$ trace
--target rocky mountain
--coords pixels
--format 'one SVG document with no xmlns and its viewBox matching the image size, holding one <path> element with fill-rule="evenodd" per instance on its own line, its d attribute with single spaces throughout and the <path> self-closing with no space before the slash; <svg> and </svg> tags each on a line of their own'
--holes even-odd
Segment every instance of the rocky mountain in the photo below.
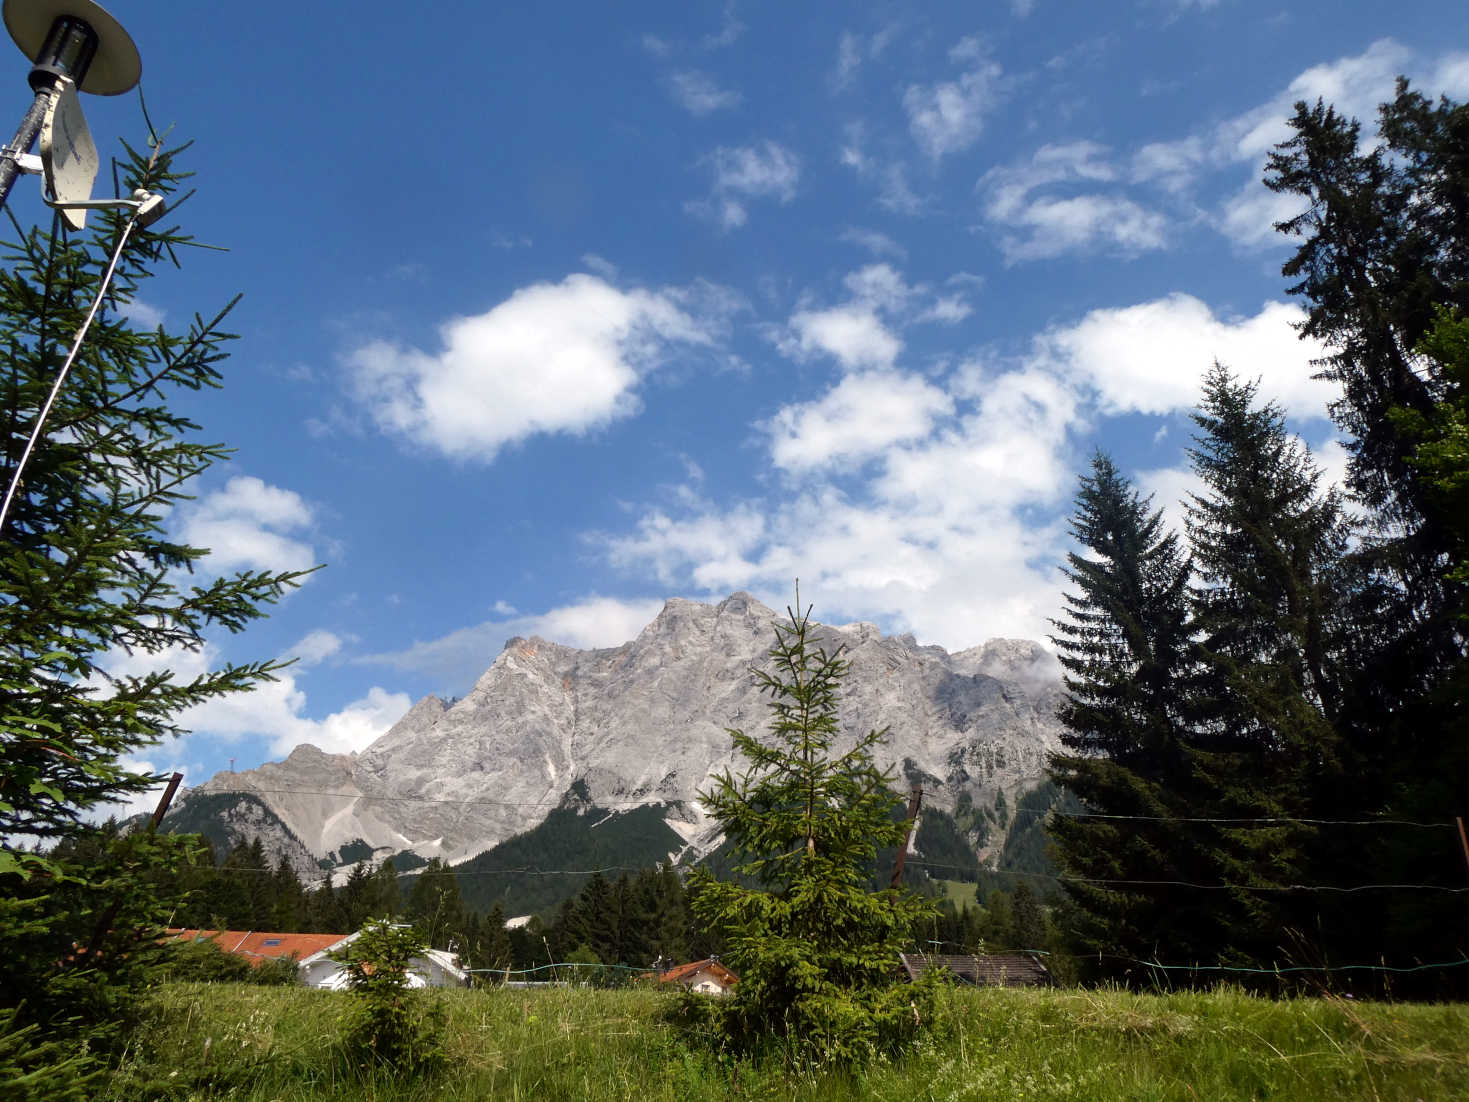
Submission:
<svg viewBox="0 0 1469 1102">
<path fill-rule="evenodd" d="M 732 763 L 727 728 L 762 729 L 769 713 L 748 671 L 766 662 L 777 614 L 742 591 L 713 606 L 674 598 L 635 639 L 617 648 L 580 650 L 539 639 L 512 638 L 467 696 L 450 705 L 430 695 L 417 703 L 395 726 L 359 755 L 333 755 L 302 745 L 283 761 L 247 771 L 222 773 L 184 795 L 175 816 L 188 816 L 206 800 L 216 809 L 231 796 L 253 809 L 233 820 L 257 825 L 275 819 L 283 836 L 266 838 L 273 850 L 330 864 L 402 851 L 461 862 L 537 825 L 559 807 L 599 808 L 614 814 L 656 804 L 688 854 L 700 855 L 719 841 L 696 796 L 711 775 Z M 886 636 L 869 623 L 822 627 L 825 646 L 844 645 L 851 668 L 840 709 L 844 738 L 875 727 L 891 728 L 884 756 L 899 772 L 898 786 L 921 782 L 929 805 L 948 811 L 976 843 L 1002 843 L 1007 808 L 1041 782 L 1046 756 L 1058 743 L 1059 668 L 1049 653 L 1033 642 L 1001 639 L 951 655 L 939 646 L 919 646 L 911 635 Z"/>
</svg>

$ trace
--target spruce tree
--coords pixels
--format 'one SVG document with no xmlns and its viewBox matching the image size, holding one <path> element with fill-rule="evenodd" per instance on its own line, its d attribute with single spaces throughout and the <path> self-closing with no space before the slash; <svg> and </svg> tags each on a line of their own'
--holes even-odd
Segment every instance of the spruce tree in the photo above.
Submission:
<svg viewBox="0 0 1469 1102">
<path fill-rule="evenodd" d="M 1192 754 L 1195 783 L 1204 794 L 1211 818 L 1272 819 L 1275 823 L 1195 824 L 1194 831 L 1211 835 L 1223 882 L 1244 886 L 1216 900 L 1233 931 L 1224 957 L 1257 966 L 1319 959 L 1331 923 L 1322 921 L 1318 897 L 1270 891 L 1292 883 L 1343 881 L 1340 849 L 1304 819 L 1336 816 L 1362 795 L 1358 768 L 1337 726 L 1351 688 L 1344 682 L 1353 650 L 1351 605 L 1355 582 L 1347 553 L 1353 532 L 1336 491 L 1322 488 L 1320 473 L 1304 444 L 1286 429 L 1283 410 L 1273 403 L 1257 404 L 1255 384 L 1242 383 L 1217 363 L 1205 379 L 1191 461 L 1203 488 L 1185 506 L 1197 581 L 1192 590 L 1193 620 L 1203 672 Z"/>
<path fill-rule="evenodd" d="M 1463 773 L 1469 765 L 1469 662 L 1462 619 L 1469 581 L 1446 568 L 1461 546 L 1462 514 L 1418 453 L 1421 427 L 1438 419 L 1456 391 L 1452 356 L 1436 355 L 1424 345 L 1445 311 L 1462 316 L 1469 307 L 1469 107 L 1444 98 L 1435 103 L 1400 79 L 1394 99 L 1380 107 L 1376 142 L 1363 144 L 1360 125 L 1321 102 L 1296 104 L 1291 137 L 1271 155 L 1265 185 L 1306 201 L 1304 212 L 1277 227 L 1300 242 L 1283 271 L 1309 311 L 1303 332 L 1329 345 L 1322 373 L 1342 386 L 1332 413 L 1350 448 L 1349 489 L 1364 508 L 1369 531 L 1352 555 L 1366 580 L 1354 618 L 1367 649 L 1348 678 L 1353 691 L 1343 732 L 1380 795 L 1360 803 L 1350 816 L 1448 822 L 1462 810 Z M 1398 892 L 1385 898 L 1379 933 L 1364 928 L 1365 945 L 1408 946 L 1425 959 L 1451 959 L 1465 947 L 1452 897 Z M 1442 883 L 1446 871 L 1436 850 L 1411 834 L 1384 829 L 1362 836 L 1360 878 L 1386 882 Z"/>
<path fill-rule="evenodd" d="M 1066 751 L 1051 756 L 1050 776 L 1095 815 L 1137 816 L 1133 821 L 1059 816 L 1049 826 L 1070 895 L 1079 906 L 1078 949 L 1100 955 L 1103 972 L 1139 975 L 1131 959 L 1193 959 L 1217 945 L 1221 933 L 1206 901 L 1143 883 L 1103 885 L 1090 880 L 1186 881 L 1210 863 L 1169 820 L 1186 815 L 1192 789 L 1191 730 L 1192 687 L 1196 672 L 1188 610 L 1190 564 L 1149 499 L 1141 498 L 1108 456 L 1098 453 L 1080 484 L 1070 530 L 1083 551 L 1071 552 L 1064 573 L 1074 588 L 1065 595 L 1065 618 L 1052 621 L 1067 692 L 1059 712 Z"/>
<path fill-rule="evenodd" d="M 168 654 L 200 649 L 208 633 L 240 631 L 300 578 L 293 573 L 247 572 L 209 578 L 205 549 L 178 542 L 169 531 L 168 512 L 187 498 L 191 482 L 228 454 L 222 445 L 201 441 L 198 426 L 169 406 L 172 395 L 220 386 L 227 308 L 178 332 L 134 328 L 125 311 L 160 262 L 177 262 L 192 240 L 165 222 L 129 235 L 113 284 L 37 439 L 0 535 L 0 871 L 0 938 L 6 946 L 7 972 L 0 1008 L 24 1006 L 18 1021 L 42 1022 L 44 1035 L 59 1040 L 91 1028 L 97 1049 L 114 1039 L 169 901 L 135 888 L 147 882 L 149 861 L 181 869 L 196 841 L 121 837 L 99 864 L 39 855 L 32 848 L 80 840 L 99 807 L 147 792 L 159 779 L 127 767 L 126 757 L 180 732 L 179 717 L 189 707 L 254 687 L 279 668 L 273 661 L 232 664 L 189 679 L 168 670 Z M 95 214 L 86 233 L 71 233 L 54 220 L 51 230 L 15 228 L 0 275 L 0 339 L 8 360 L 0 379 L 0 481 L 10 485 L 69 347 L 95 297 L 127 214 Z M 125 186 L 170 195 L 183 178 L 176 154 L 156 143 L 145 154 L 128 150 L 119 167 Z M 126 652 L 160 657 L 157 672 L 114 676 L 112 659 Z"/>
<path fill-rule="evenodd" d="M 893 773 L 877 768 L 872 754 L 886 737 L 886 730 L 858 735 L 847 750 L 839 753 L 838 694 L 848 667 L 838 648 L 830 653 L 820 642 L 808 608 L 799 612 L 799 593 L 785 623 L 776 626 L 769 668 L 751 671 L 770 699 L 771 725 L 765 739 L 731 729 L 735 752 L 744 764 L 738 773 L 727 768 L 700 797 L 741 862 L 735 868 L 742 881 L 716 881 L 700 868 L 690 897 L 696 915 L 725 939 L 725 959 L 741 979 L 719 1012 L 720 1034 L 738 1052 L 773 1047 L 795 1061 L 858 1064 L 878 1053 L 896 1051 L 929 1016 L 928 988 L 895 987 L 897 956 L 916 921 L 927 916 L 931 906 L 905 890 L 869 891 L 866 867 L 881 847 L 902 845 L 906 832 L 892 788 Z"/>
</svg>

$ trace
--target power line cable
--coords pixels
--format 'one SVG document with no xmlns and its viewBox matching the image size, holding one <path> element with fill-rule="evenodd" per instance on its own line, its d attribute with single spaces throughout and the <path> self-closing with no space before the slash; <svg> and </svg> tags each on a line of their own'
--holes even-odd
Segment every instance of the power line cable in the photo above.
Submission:
<svg viewBox="0 0 1469 1102">
<path fill-rule="evenodd" d="M 1083 812 L 1065 812 L 1049 809 L 1017 809 L 1009 814 L 1012 819 L 1022 815 L 1053 816 L 1061 818 L 1178 823 L 1251 825 L 1274 825 L 1289 824 L 1335 826 L 1396 826 L 1429 829 L 1457 829 L 1452 821 L 1422 821 L 1398 819 L 1329 819 L 1280 816 L 1268 817 L 1189 817 L 1130 815 Z M 231 789 L 211 788 L 203 795 L 298 795 L 356 800 L 461 806 L 543 807 L 552 802 L 552 798 L 536 801 L 512 801 L 481 798 L 449 799 L 438 797 L 339 792 L 302 789 L 252 788 Z M 687 800 L 670 798 L 659 801 L 628 802 L 610 805 L 593 802 L 592 806 L 609 811 L 632 810 L 661 803 L 666 804 L 689 803 Z"/>
<path fill-rule="evenodd" d="M 1278 891 L 1313 891 L 1347 893 L 1370 890 L 1411 889 L 1440 891 L 1454 893 L 1469 893 L 1469 888 L 1427 884 L 1369 884 L 1344 886 L 1291 884 L 1287 885 L 1254 885 L 1227 883 L 1207 884 L 1177 880 L 1154 880 L 1111 878 L 1092 878 L 1023 871 L 980 868 L 978 872 L 996 875 L 1005 875 L 1066 882 L 1106 885 L 1112 884 L 1134 886 L 1177 886 L 1211 890 Z M 975 866 L 947 864 L 911 858 L 909 863 L 928 868 L 950 869 L 974 872 Z"/>
</svg>

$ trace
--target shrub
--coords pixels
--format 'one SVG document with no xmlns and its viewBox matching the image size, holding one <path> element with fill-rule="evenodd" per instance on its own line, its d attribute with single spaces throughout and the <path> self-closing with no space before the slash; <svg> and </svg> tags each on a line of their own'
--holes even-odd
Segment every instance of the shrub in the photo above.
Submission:
<svg viewBox="0 0 1469 1102">
<path fill-rule="evenodd" d="M 696 869 L 691 887 L 692 907 L 699 918 L 724 938 L 727 960 L 741 980 L 715 1015 L 715 1036 L 735 1053 L 773 1052 L 798 1065 L 859 1065 L 878 1055 L 895 1053 L 932 1020 L 934 983 L 898 984 L 898 955 L 915 920 L 931 914 L 931 906 L 905 890 L 867 891 L 867 869 L 879 848 L 903 845 L 907 825 L 894 814 L 893 775 L 876 767 L 872 751 L 886 738 L 886 730 L 863 734 L 846 753 L 837 754 L 837 694 L 848 663 L 819 645 L 808 611 L 789 610 L 789 623 L 777 626 L 770 671 L 752 671 L 762 689 L 771 695 L 772 726 L 764 742 L 740 731 L 729 732 L 746 766 L 738 776 L 726 770 L 701 797 L 741 862 L 734 869 L 744 882 L 719 881 Z M 679 1013 L 694 1023 L 704 1016 L 685 1001 Z"/>
<path fill-rule="evenodd" d="M 410 987 L 409 968 L 412 958 L 425 952 L 427 947 L 418 933 L 411 927 L 394 925 L 385 918 L 368 922 L 355 940 L 332 956 L 345 965 L 355 1002 L 347 1016 L 343 1048 L 351 1067 L 367 1074 L 383 1071 L 393 1074 L 426 1074 L 438 1070 L 443 1062 L 444 1008 Z"/>
</svg>

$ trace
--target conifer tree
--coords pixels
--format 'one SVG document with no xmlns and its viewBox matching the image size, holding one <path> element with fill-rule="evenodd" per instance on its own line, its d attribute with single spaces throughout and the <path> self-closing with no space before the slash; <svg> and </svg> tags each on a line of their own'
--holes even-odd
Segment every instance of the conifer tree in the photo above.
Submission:
<svg viewBox="0 0 1469 1102">
<path fill-rule="evenodd" d="M 86 234 L 15 227 L 0 275 L 0 344 L 7 354 L 0 380 L 0 484 L 10 485 L 33 432 L 37 440 L 0 536 L 0 940 L 6 945 L 7 971 L 0 1007 L 24 1006 L 20 1020 L 45 1023 L 45 1035 L 61 1039 L 75 1028 L 116 1030 L 169 901 L 133 889 L 146 882 L 144 858 L 180 868 L 197 840 L 122 838 L 100 865 L 40 856 L 30 849 L 85 836 L 89 811 L 149 790 L 159 779 L 127 767 L 125 757 L 180 732 L 179 717 L 188 707 L 256 686 L 279 668 L 275 662 L 234 663 L 194 678 L 179 677 L 161 660 L 155 673 L 113 675 L 113 658 L 124 652 L 160 656 L 201 648 L 209 631 L 239 631 L 300 578 L 294 573 L 247 572 L 210 578 L 196 573 L 208 551 L 176 541 L 168 530 L 168 512 L 188 495 L 191 481 L 227 455 L 225 447 L 201 441 L 196 425 L 168 406 L 171 395 L 220 386 L 227 308 L 181 332 L 136 329 L 125 312 L 160 261 L 176 262 L 191 239 L 165 224 L 131 233 L 120 255 L 116 278 L 41 431 L 37 421 L 129 216 L 110 211 L 94 217 Z M 185 175 L 174 164 L 178 153 L 155 142 L 148 153 L 128 151 L 120 167 L 125 186 L 170 195 Z M 91 1042 L 104 1049 L 108 1039 L 94 1032 Z"/>
<path fill-rule="evenodd" d="M 1342 387 L 1332 412 L 1350 452 L 1348 488 L 1365 509 L 1369 532 L 1352 553 L 1366 581 L 1353 617 L 1368 648 L 1348 679 L 1353 691 L 1342 730 L 1379 795 L 1360 801 L 1352 816 L 1448 822 L 1462 810 L 1463 775 L 1469 764 L 1469 663 L 1462 620 L 1469 581 L 1446 568 L 1462 546 L 1462 514 L 1418 453 L 1423 425 L 1437 421 L 1456 391 L 1452 356 L 1437 355 L 1425 345 L 1445 311 L 1462 317 L 1469 308 L 1469 106 L 1443 98 L 1435 103 L 1400 78 L 1394 99 L 1380 107 L 1377 141 L 1363 144 L 1360 124 L 1321 102 L 1296 104 L 1291 137 L 1271 154 L 1265 184 L 1306 202 L 1302 214 L 1276 227 L 1300 242 L 1282 271 L 1309 311 L 1303 334 L 1323 340 L 1330 349 L 1322 373 Z M 1411 945 L 1426 958 L 1449 959 L 1466 947 L 1452 898 L 1399 893 L 1383 898 L 1384 914 L 1366 916 L 1363 947 Z M 1362 839 L 1360 868 L 1374 881 L 1441 883 L 1445 871 L 1436 852 L 1411 836 L 1382 830 Z"/>
<path fill-rule="evenodd" d="M 757 682 L 770 697 L 771 725 L 766 739 L 731 729 L 735 751 L 744 764 L 739 774 L 727 769 L 701 797 L 740 860 L 735 872 L 759 885 L 714 880 L 696 868 L 697 890 L 690 893 L 696 915 L 725 938 L 725 958 L 741 979 L 721 1008 L 720 1028 L 727 1043 L 742 1051 L 773 1045 L 797 1061 L 856 1063 L 904 1044 L 929 1016 L 926 987 L 893 987 L 897 957 L 915 921 L 927 916 L 930 906 L 905 890 L 868 891 L 866 867 L 880 847 L 901 845 L 906 833 L 891 786 L 894 775 L 875 766 L 872 753 L 886 738 L 886 730 L 860 734 L 845 752 L 838 752 L 838 694 L 848 663 L 820 644 L 808 608 L 798 613 L 799 593 L 786 623 L 776 626 L 769 668 L 752 671 Z"/>
<path fill-rule="evenodd" d="M 1188 612 L 1190 565 L 1149 500 L 1141 498 L 1107 455 L 1098 454 L 1081 482 L 1070 530 L 1084 552 L 1070 552 L 1064 573 L 1075 589 L 1066 594 L 1066 616 L 1053 622 L 1067 693 L 1058 714 L 1067 729 L 1061 739 L 1068 752 L 1052 755 L 1049 775 L 1094 814 L 1139 817 L 1125 822 L 1101 818 L 1056 817 L 1049 826 L 1062 870 L 1072 878 L 1065 886 L 1084 916 L 1077 934 L 1081 951 L 1103 953 L 1104 970 L 1126 971 L 1126 958 L 1145 959 L 1167 952 L 1188 954 L 1182 959 L 1198 959 L 1196 950 L 1217 944 L 1218 932 L 1206 901 L 1182 898 L 1148 884 L 1098 885 L 1087 880 L 1157 881 L 1181 878 L 1208 862 L 1168 820 L 1183 815 L 1191 797 L 1191 686 L 1196 675 Z"/>
<path fill-rule="evenodd" d="M 1272 819 L 1274 823 L 1193 824 L 1196 835 L 1209 834 L 1224 882 L 1249 886 L 1219 899 L 1217 907 L 1228 914 L 1232 935 L 1224 955 L 1258 966 L 1288 963 L 1302 948 L 1318 960 L 1322 927 L 1316 899 L 1267 891 L 1294 882 L 1341 882 L 1341 863 L 1306 819 L 1335 816 L 1354 796 L 1354 768 L 1337 726 L 1349 687 L 1343 682 L 1352 647 L 1350 605 L 1355 584 L 1347 554 L 1352 532 L 1337 492 L 1322 489 L 1320 473 L 1303 442 L 1286 430 L 1283 411 L 1273 403 L 1257 404 L 1255 384 L 1240 382 L 1217 363 L 1206 378 L 1201 403 L 1193 418 L 1199 429 L 1189 456 L 1204 490 L 1186 502 L 1187 526 L 1198 580 L 1192 591 L 1193 621 L 1203 670 L 1193 753 L 1194 777 L 1213 818 Z"/>
</svg>

